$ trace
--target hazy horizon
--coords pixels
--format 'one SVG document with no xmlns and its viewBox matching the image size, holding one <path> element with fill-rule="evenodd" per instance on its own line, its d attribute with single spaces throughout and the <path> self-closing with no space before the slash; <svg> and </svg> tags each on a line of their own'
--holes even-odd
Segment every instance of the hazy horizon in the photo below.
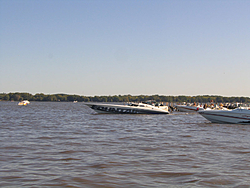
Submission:
<svg viewBox="0 0 250 188">
<path fill-rule="evenodd" d="M 61 95 L 59 94 L 66 95 L 74 95 L 90 97 L 99 96 L 120 96 L 118 95 L 124 96 L 128 95 L 135 96 L 152 96 L 156 95 L 161 96 L 171 96 L 175 97 L 182 96 L 192 97 L 201 96 L 211 96 L 228 97 L 245 97 L 250 98 L 250 97 L 246 96 L 232 96 L 216 95 L 217 94 L 213 95 L 205 95 L 207 94 L 201 95 L 173 95 L 157 94 L 122 94 L 106 95 L 86 95 L 71 93 L 43 93 L 45 92 L 33 93 L 27 92 L 23 91 L 25 92 L 1 92 L 6 94 L 11 93 L 28 93 L 34 95 L 38 94 L 51 95 Z"/>
</svg>

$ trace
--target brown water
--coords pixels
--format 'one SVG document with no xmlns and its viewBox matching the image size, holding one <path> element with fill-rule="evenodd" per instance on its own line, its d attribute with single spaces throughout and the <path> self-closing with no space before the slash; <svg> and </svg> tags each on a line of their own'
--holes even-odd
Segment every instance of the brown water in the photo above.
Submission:
<svg viewBox="0 0 250 188">
<path fill-rule="evenodd" d="M 176 187 L 237 187 L 241 188 L 250 187 L 250 126 L 245 125 L 215 124 L 210 123 L 198 114 L 175 113 L 168 115 L 97 115 L 82 103 L 65 103 L 33 102 L 28 106 L 18 106 L 16 102 L 0 102 L 0 187 Z"/>
</svg>

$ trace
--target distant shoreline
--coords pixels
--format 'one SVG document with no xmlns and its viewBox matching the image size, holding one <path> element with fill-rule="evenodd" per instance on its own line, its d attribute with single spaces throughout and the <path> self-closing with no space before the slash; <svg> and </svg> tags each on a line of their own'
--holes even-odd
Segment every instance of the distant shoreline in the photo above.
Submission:
<svg viewBox="0 0 250 188">
<path fill-rule="evenodd" d="M 137 96 L 129 95 L 124 95 L 102 96 L 82 96 L 78 95 L 60 94 L 51 94 L 47 95 L 42 93 L 35 94 L 25 93 L 21 93 L 17 92 L 15 93 L 0 93 L 0 101 L 20 101 L 25 100 L 34 101 L 65 102 L 71 102 L 75 101 L 82 102 L 137 102 L 151 100 L 158 102 L 169 102 L 180 103 L 184 102 L 191 103 L 196 102 L 203 103 L 207 103 L 212 101 L 215 103 L 250 103 L 250 97 L 227 97 L 215 95 L 208 95 L 186 96 L 182 95 L 178 96 L 156 95 L 135 95 Z"/>
</svg>

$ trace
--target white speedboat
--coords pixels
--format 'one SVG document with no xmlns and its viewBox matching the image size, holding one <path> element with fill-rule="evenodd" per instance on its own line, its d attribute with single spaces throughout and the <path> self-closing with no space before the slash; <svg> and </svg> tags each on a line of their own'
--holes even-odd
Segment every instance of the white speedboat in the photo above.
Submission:
<svg viewBox="0 0 250 188">
<path fill-rule="evenodd" d="M 178 108 L 176 109 L 182 112 L 196 112 L 200 110 L 204 110 L 204 108 L 202 107 L 196 106 L 182 105 L 177 105 L 174 107 Z"/>
<path fill-rule="evenodd" d="M 25 106 L 31 103 L 27 100 L 24 100 L 18 103 L 19 106 Z"/>
<path fill-rule="evenodd" d="M 162 107 L 143 103 L 130 103 L 126 105 L 111 104 L 97 103 L 84 103 L 96 112 L 99 113 L 104 113 L 123 114 L 169 114 L 168 108 L 167 107 L 165 108 L 161 106 Z"/>
<path fill-rule="evenodd" d="M 249 109 L 245 109 L 237 108 L 238 109 L 230 110 L 210 110 L 198 111 L 198 113 L 208 120 L 212 122 L 213 123 L 224 123 L 243 124 L 250 124 L 250 111 Z"/>
</svg>

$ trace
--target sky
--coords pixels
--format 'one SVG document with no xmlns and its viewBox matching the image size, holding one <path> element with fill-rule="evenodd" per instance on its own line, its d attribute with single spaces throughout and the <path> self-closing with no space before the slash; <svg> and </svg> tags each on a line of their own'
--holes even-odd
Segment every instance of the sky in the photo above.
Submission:
<svg viewBox="0 0 250 188">
<path fill-rule="evenodd" d="M 54 94 L 60 93 L 90 96 L 113 95 L 186 95 L 190 96 L 203 95 L 239 96 L 250 97 L 250 0 L 123 0 L 52 0 L 48 1 L 40 0 L 0 0 L 0 93 L 19 92 Z"/>
</svg>

